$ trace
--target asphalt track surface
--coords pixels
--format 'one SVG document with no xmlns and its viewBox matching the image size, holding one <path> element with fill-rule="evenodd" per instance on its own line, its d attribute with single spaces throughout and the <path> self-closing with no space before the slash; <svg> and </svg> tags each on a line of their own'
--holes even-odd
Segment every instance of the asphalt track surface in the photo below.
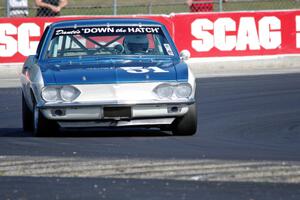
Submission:
<svg viewBox="0 0 300 200">
<path fill-rule="evenodd" d="M 139 129 L 64 131 L 58 136 L 47 138 L 35 138 L 21 130 L 21 94 L 19 88 L 0 88 L 0 199 L 109 199 L 152 200 L 197 199 L 212 200 L 216 199 L 229 200 L 253 200 L 300 199 L 300 73 L 280 75 L 197 79 L 198 129 L 197 135 L 190 137 L 175 137 L 156 130 Z"/>
</svg>

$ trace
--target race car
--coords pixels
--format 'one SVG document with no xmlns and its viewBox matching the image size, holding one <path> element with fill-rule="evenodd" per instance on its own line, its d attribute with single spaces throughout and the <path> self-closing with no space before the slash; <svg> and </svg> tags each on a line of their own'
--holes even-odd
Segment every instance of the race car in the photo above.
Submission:
<svg viewBox="0 0 300 200">
<path fill-rule="evenodd" d="M 39 43 L 36 54 L 28 57 L 23 66 L 20 78 L 22 86 L 22 107 L 23 127 L 24 131 L 30 131 L 37 136 L 51 135 L 59 132 L 59 128 L 119 127 L 140 126 L 148 128 L 155 127 L 165 131 L 170 131 L 175 135 L 192 135 L 196 133 L 197 127 L 197 113 L 195 99 L 195 91 L 196 85 L 194 76 L 185 61 L 189 58 L 189 53 L 186 49 L 179 55 L 173 41 L 164 25 L 156 21 L 144 19 L 90 19 L 63 21 L 51 24 L 45 30 Z"/>
</svg>

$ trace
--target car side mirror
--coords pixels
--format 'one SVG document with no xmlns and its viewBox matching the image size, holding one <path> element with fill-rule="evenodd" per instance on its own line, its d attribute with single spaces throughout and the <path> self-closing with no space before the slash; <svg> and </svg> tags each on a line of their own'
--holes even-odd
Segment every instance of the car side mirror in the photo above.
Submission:
<svg viewBox="0 0 300 200">
<path fill-rule="evenodd" d="M 183 50 L 180 52 L 180 56 L 181 60 L 183 60 L 184 61 L 189 59 L 191 55 L 189 51 L 187 50 Z"/>
<path fill-rule="evenodd" d="M 29 70 L 31 66 L 32 63 L 36 63 L 37 59 L 37 56 L 35 55 L 32 55 L 28 56 L 23 66 L 23 67 L 25 70 Z"/>
</svg>

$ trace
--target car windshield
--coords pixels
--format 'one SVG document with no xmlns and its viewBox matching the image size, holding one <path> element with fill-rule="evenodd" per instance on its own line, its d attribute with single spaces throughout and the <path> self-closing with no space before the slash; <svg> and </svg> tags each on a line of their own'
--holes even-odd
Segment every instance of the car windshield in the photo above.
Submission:
<svg viewBox="0 0 300 200">
<path fill-rule="evenodd" d="M 50 58 L 73 57 L 96 56 L 119 55 L 162 55 L 173 56 L 174 53 L 163 32 L 160 27 L 154 26 L 92 26 L 94 27 L 62 28 L 55 29 L 50 43 L 47 50 L 47 57 Z"/>
</svg>

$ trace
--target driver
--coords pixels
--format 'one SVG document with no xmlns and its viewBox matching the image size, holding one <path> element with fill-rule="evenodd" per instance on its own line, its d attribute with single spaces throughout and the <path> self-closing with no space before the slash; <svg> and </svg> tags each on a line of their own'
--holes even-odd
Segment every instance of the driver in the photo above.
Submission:
<svg viewBox="0 0 300 200">
<path fill-rule="evenodd" d="M 126 35 L 124 39 L 124 46 L 126 54 L 143 54 L 148 52 L 149 45 L 149 41 L 148 40 L 147 35 L 143 34 L 140 34 L 136 35 Z"/>
</svg>

